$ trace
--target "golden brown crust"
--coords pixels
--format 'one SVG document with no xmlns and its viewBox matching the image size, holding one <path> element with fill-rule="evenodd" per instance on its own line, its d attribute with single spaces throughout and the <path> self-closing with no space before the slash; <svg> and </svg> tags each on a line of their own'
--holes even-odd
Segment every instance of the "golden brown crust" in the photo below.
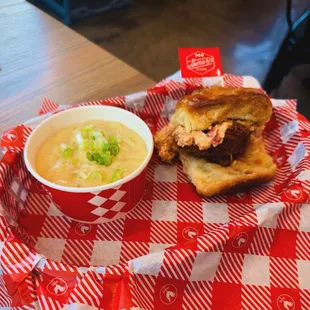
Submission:
<svg viewBox="0 0 310 310">
<path fill-rule="evenodd" d="M 187 131 L 196 130 L 203 130 L 208 128 L 215 123 L 220 123 L 228 119 L 250 121 L 254 123 L 258 126 L 262 126 L 270 119 L 272 112 L 272 105 L 268 96 L 262 93 L 258 89 L 250 88 L 239 88 L 215 86 L 208 88 L 203 88 L 195 91 L 190 95 L 184 96 L 177 104 L 175 112 L 170 122 L 176 125 L 184 126 Z"/>
<path fill-rule="evenodd" d="M 158 131 L 154 137 L 154 140 L 156 148 L 161 159 L 166 162 L 171 162 L 177 154 L 178 152 L 178 148 L 177 144 L 175 140 L 175 134 L 176 126 L 172 125 L 173 124 L 169 124 L 163 128 L 159 131 Z"/>
<path fill-rule="evenodd" d="M 223 167 L 217 164 L 211 163 L 199 158 L 193 156 L 183 151 L 180 151 L 180 158 L 182 162 L 184 171 L 196 188 L 198 193 L 204 196 L 211 196 L 238 190 L 269 181 L 273 178 L 276 172 L 276 167 L 271 158 L 266 152 L 264 148 L 263 141 L 259 138 L 251 137 L 250 142 L 244 154 L 227 167 Z"/>
</svg>

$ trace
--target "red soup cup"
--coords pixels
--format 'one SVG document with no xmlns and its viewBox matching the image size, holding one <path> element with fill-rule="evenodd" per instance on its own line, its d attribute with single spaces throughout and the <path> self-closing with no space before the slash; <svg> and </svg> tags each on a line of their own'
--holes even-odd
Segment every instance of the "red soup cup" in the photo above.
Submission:
<svg viewBox="0 0 310 310">
<path fill-rule="evenodd" d="M 27 141 L 24 151 L 24 157 L 26 165 L 31 174 L 40 182 L 50 194 L 55 205 L 62 213 L 76 221 L 97 224 L 112 221 L 124 216 L 133 210 L 143 196 L 146 179 L 146 169 L 152 155 L 154 146 L 151 132 L 146 124 L 138 117 L 134 114 L 125 110 L 119 108 L 108 106 L 88 106 L 66 110 L 54 115 L 41 123 L 31 134 Z M 37 173 L 35 164 L 36 154 L 39 148 L 46 139 L 61 129 L 71 125 L 86 122 L 84 121 L 97 120 L 116 121 L 121 123 L 137 133 L 145 142 L 147 149 L 147 156 L 139 167 L 129 175 L 113 183 L 100 186 L 82 188 L 62 186 L 49 181 L 44 178 Z"/>
</svg>

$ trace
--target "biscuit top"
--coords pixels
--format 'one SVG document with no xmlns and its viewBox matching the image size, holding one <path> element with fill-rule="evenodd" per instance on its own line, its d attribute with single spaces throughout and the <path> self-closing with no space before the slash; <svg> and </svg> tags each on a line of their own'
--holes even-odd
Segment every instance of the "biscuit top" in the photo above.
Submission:
<svg viewBox="0 0 310 310">
<path fill-rule="evenodd" d="M 187 131 L 196 130 L 203 130 L 208 128 L 213 124 L 220 123 L 228 119 L 233 120 L 240 120 L 249 121 L 259 126 L 263 126 L 270 119 L 272 112 L 272 105 L 268 96 L 257 89 L 251 88 L 238 88 L 230 87 L 212 86 L 214 87 L 198 89 L 190 95 L 185 96 L 177 103 L 176 110 L 171 120 L 171 123 L 185 127 Z"/>
</svg>

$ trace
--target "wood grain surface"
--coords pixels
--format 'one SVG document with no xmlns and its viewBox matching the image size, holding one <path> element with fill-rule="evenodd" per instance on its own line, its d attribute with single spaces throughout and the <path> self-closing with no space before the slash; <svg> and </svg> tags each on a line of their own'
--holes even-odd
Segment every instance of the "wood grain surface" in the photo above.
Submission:
<svg viewBox="0 0 310 310">
<path fill-rule="evenodd" d="M 120 95 L 124 95 L 151 87 L 156 83 L 112 55 L 25 1 L 21 0 L 2 0 L 0 5 L 0 128 L 1 132 L 36 115 L 44 97 L 61 104 L 70 104 Z"/>
<path fill-rule="evenodd" d="M 152 79 L 159 80 L 173 73 L 179 69 L 178 54 L 176 50 L 180 47 L 220 47 L 224 72 L 239 75 L 252 75 L 261 82 L 263 82 L 271 64 L 288 30 L 285 14 L 286 0 L 254 0 L 250 1 L 234 0 L 134 0 L 131 7 L 88 18 L 82 21 L 72 24 L 72 28 L 90 40 L 132 66 Z M 310 0 L 292 0 L 292 18 L 294 22 L 309 6 Z"/>
</svg>

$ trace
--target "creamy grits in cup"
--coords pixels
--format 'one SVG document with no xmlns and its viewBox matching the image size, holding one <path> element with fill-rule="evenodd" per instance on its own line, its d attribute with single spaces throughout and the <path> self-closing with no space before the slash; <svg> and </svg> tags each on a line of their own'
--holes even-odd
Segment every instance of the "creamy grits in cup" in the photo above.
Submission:
<svg viewBox="0 0 310 310">
<path fill-rule="evenodd" d="M 138 204 L 144 193 L 146 177 L 146 169 L 153 152 L 153 137 L 147 125 L 137 116 L 127 110 L 109 106 L 87 106 L 70 109 L 57 113 L 41 123 L 31 134 L 26 143 L 24 151 L 25 164 L 30 172 L 43 186 L 50 195 L 56 207 L 68 217 L 77 221 L 89 223 L 102 223 L 115 220 L 126 215 Z"/>
</svg>

